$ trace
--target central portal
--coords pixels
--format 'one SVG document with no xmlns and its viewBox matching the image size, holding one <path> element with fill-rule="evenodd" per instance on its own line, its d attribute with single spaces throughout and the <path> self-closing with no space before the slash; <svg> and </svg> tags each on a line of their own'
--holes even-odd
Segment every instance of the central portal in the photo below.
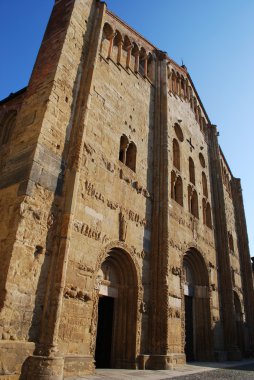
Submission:
<svg viewBox="0 0 254 380">
<path fill-rule="evenodd" d="M 193 248 L 185 254 L 183 262 L 184 284 L 184 296 L 185 318 L 185 353 L 187 362 L 192 361 L 205 361 L 211 359 L 211 319 L 209 293 L 209 278 L 207 268 L 204 260 L 201 254 Z"/>
<path fill-rule="evenodd" d="M 114 298 L 108 297 L 100 297 L 98 307 L 98 322 L 97 333 L 96 346 L 95 359 L 97 368 L 111 368 L 112 339 L 113 330 L 114 308 Z"/>
<path fill-rule="evenodd" d="M 120 249 L 112 249 L 103 263 L 97 275 L 97 283 L 99 283 L 99 296 L 98 309 L 97 330 L 95 356 L 95 364 L 97 368 L 121 368 L 132 369 L 136 368 L 137 313 L 138 291 L 136 269 L 131 257 L 124 251 Z"/>
<path fill-rule="evenodd" d="M 185 295 L 185 346 L 186 362 L 194 361 L 194 334 L 193 327 L 194 329 L 193 322 L 193 297 Z"/>
</svg>

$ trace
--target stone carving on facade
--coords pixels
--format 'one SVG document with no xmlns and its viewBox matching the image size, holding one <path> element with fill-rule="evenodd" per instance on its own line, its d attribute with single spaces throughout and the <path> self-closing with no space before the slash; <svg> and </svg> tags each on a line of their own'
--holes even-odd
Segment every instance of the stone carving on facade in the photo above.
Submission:
<svg viewBox="0 0 254 380">
<path fill-rule="evenodd" d="M 78 220 L 74 220 L 73 225 L 73 230 L 83 235 L 96 241 L 100 241 L 103 243 L 110 241 L 107 235 L 102 233 L 103 232 L 93 227 L 91 227 L 85 223 L 82 222 Z"/>
<path fill-rule="evenodd" d="M 91 295 L 87 292 L 78 288 L 77 286 L 72 286 L 72 285 L 70 286 L 65 288 L 64 295 L 65 298 L 68 299 L 74 299 L 79 300 L 85 302 L 91 301 Z"/>
<path fill-rule="evenodd" d="M 147 189 L 142 186 L 138 181 L 134 181 L 133 184 L 132 183 L 134 190 L 135 188 L 138 194 L 142 194 L 144 197 L 148 199 L 152 197 L 151 196 Z"/>
<path fill-rule="evenodd" d="M 126 239 L 128 223 L 127 224 L 126 218 L 122 211 L 119 214 L 119 240 L 124 242 Z"/>
<path fill-rule="evenodd" d="M 96 288 L 96 291 L 94 292 L 93 301 L 92 315 L 90 329 L 89 328 L 90 336 L 90 346 L 89 344 L 90 355 L 94 356 L 95 353 L 96 341 L 97 326 L 98 320 L 98 307 L 99 297 L 99 293 Z"/>
<path fill-rule="evenodd" d="M 142 314 L 146 314 L 148 312 L 148 308 L 146 302 L 142 301 L 141 300 L 140 307 L 140 311 Z"/>
<path fill-rule="evenodd" d="M 179 319 L 181 318 L 181 313 L 180 309 L 169 307 L 168 312 L 168 317 L 174 319 L 172 318 Z"/>
<path fill-rule="evenodd" d="M 103 271 L 100 269 L 97 274 L 95 281 L 95 283 L 94 290 L 99 291 L 104 277 Z"/>
<path fill-rule="evenodd" d="M 94 273 L 94 269 L 84 264 L 79 263 L 78 265 L 78 269 L 82 271 L 90 273 Z"/>
<path fill-rule="evenodd" d="M 173 275 L 177 276 L 181 276 L 181 268 L 177 267 L 172 267 L 171 270 Z"/>
<path fill-rule="evenodd" d="M 133 246 L 132 245 L 132 249 L 135 255 L 140 259 L 144 259 L 147 253 L 146 254 L 145 250 L 140 251 L 142 252 L 137 251 L 137 249 Z"/>
<path fill-rule="evenodd" d="M 175 240 L 171 239 L 169 241 L 169 245 L 173 248 L 182 253 L 182 246 L 174 241 Z"/>
</svg>

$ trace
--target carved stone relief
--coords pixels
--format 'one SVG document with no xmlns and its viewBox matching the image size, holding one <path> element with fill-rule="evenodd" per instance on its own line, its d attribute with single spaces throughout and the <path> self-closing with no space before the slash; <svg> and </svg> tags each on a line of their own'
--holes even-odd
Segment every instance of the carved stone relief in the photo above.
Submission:
<svg viewBox="0 0 254 380">
<path fill-rule="evenodd" d="M 126 221 L 125 216 L 121 211 L 119 214 L 119 240 L 124 242 L 126 239 L 128 223 Z"/>
<path fill-rule="evenodd" d="M 67 299 L 72 299 L 79 300 L 84 302 L 91 301 L 92 299 L 91 295 L 87 292 L 78 288 L 79 287 L 75 286 L 69 285 L 71 286 L 66 286 L 64 293 L 64 297 Z"/>
</svg>

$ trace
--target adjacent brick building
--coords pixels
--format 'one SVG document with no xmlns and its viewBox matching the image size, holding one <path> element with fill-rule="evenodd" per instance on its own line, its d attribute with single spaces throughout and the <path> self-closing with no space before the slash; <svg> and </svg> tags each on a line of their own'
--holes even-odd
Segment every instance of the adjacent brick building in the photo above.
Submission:
<svg viewBox="0 0 254 380">
<path fill-rule="evenodd" d="M 167 369 L 186 360 L 234 360 L 253 353 L 254 304 L 252 274 L 240 181 L 233 176 L 218 143 L 217 127 L 211 124 L 186 67 L 179 65 L 107 9 L 105 3 L 93 0 L 56 0 L 28 87 L 0 102 L 0 264 L 0 373 L 6 379 L 18 378 L 22 371 L 22 379 L 62 379 L 64 375 L 81 375 L 92 372 L 96 367 Z"/>
</svg>

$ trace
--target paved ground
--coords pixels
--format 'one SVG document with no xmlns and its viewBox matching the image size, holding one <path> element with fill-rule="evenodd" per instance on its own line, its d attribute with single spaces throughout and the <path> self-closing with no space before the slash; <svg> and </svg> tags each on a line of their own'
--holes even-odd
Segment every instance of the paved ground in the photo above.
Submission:
<svg viewBox="0 0 254 380">
<path fill-rule="evenodd" d="M 188 364 L 180 366 L 173 370 L 161 371 L 116 370 L 112 369 L 98 369 L 94 375 L 83 377 L 67 378 L 64 380 L 169 380 L 173 379 L 182 380 L 218 380 L 216 379 L 229 380 L 254 379 L 254 360 L 247 360 L 249 361 L 214 363 L 202 363 Z"/>
</svg>

